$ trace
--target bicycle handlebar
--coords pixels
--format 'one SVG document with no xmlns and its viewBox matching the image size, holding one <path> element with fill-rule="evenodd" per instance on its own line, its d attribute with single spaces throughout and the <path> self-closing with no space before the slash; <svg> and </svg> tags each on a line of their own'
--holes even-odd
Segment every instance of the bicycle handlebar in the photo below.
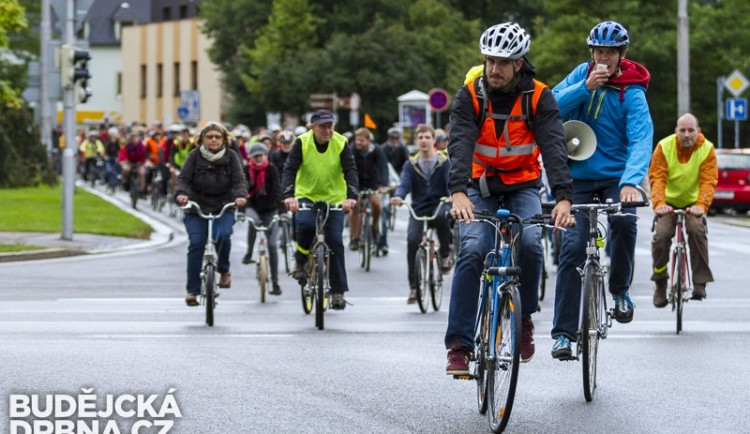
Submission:
<svg viewBox="0 0 750 434">
<path fill-rule="evenodd" d="M 186 205 L 181 206 L 182 210 L 194 209 L 198 215 L 202 218 L 207 219 L 217 219 L 223 216 L 226 211 L 230 208 L 235 206 L 234 202 L 227 203 L 224 205 L 219 213 L 215 215 L 211 213 L 205 214 L 201 209 L 199 204 L 193 201 L 188 201 Z"/>
<path fill-rule="evenodd" d="M 332 204 L 322 201 L 310 203 L 306 202 L 299 202 L 299 211 L 308 211 L 317 210 L 319 207 L 324 206 L 328 209 L 334 211 L 343 211 L 342 204 Z"/>
<path fill-rule="evenodd" d="M 406 206 L 410 212 L 411 216 L 416 220 L 421 221 L 432 221 L 437 218 L 441 208 L 443 204 L 447 203 L 449 198 L 447 197 L 442 197 L 432 216 L 417 216 L 416 213 L 410 203 L 406 202 L 401 203 Z M 449 212 L 447 216 L 450 216 Z"/>
<path fill-rule="evenodd" d="M 376 189 L 367 189 L 363 190 L 360 190 L 359 193 L 360 196 L 370 196 L 380 194 L 380 192 Z"/>
<path fill-rule="evenodd" d="M 274 224 L 274 223 L 278 223 L 281 219 L 279 215 L 275 215 L 270 221 L 268 226 L 256 225 L 255 219 L 249 218 L 244 214 L 238 211 L 237 216 L 237 220 L 241 222 L 248 222 L 248 224 L 254 227 L 258 231 L 268 231 L 270 226 Z"/>
</svg>

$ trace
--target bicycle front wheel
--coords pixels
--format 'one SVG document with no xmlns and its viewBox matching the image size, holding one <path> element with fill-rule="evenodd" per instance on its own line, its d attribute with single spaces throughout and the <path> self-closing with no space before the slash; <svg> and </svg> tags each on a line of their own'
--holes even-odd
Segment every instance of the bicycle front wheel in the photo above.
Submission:
<svg viewBox="0 0 750 434">
<path fill-rule="evenodd" d="M 370 218 L 370 214 L 365 214 L 362 224 L 360 238 L 361 236 L 360 245 L 360 266 L 366 270 L 364 271 L 369 271 L 370 267 L 370 262 L 372 243 L 372 236 Z"/>
<path fill-rule="evenodd" d="M 396 213 L 397 207 L 393 206 L 390 206 L 390 211 L 388 224 L 388 228 L 392 231 L 394 230 L 396 221 Z"/>
<path fill-rule="evenodd" d="M 443 276 L 441 271 L 437 267 L 436 257 L 433 263 L 434 267 L 433 275 L 435 279 L 433 283 L 430 286 L 431 297 L 432 301 L 432 305 L 435 311 L 439 311 L 441 306 L 442 301 L 443 283 Z"/>
<path fill-rule="evenodd" d="M 210 264 L 205 266 L 204 272 L 203 291 L 205 310 L 206 308 L 205 314 L 206 324 L 209 326 L 213 326 L 214 322 L 214 311 L 216 283 L 215 277 L 216 278 L 214 266 Z"/>
<path fill-rule="evenodd" d="M 292 243 L 290 225 L 288 221 L 283 221 L 280 225 L 281 240 L 280 244 L 280 248 L 282 251 L 284 259 L 285 269 L 287 274 L 291 273 L 291 261 L 293 257 L 293 251 L 290 245 Z"/>
<path fill-rule="evenodd" d="M 488 361 L 488 385 L 490 409 L 489 422 L 491 430 L 496 433 L 503 432 L 508 422 L 512 411 L 520 364 L 520 358 L 522 317 L 520 295 L 518 289 L 515 285 L 510 285 L 502 295 L 493 320 L 496 326 L 494 333 L 493 348 L 494 356 Z"/>
<path fill-rule="evenodd" d="M 265 253 L 261 253 L 258 258 L 257 271 L 257 279 L 259 284 L 260 296 L 260 302 L 265 304 L 266 298 L 268 278 L 268 258 Z"/>
<path fill-rule="evenodd" d="M 600 316 L 602 312 L 599 308 L 600 298 L 603 292 L 601 277 L 592 264 L 586 264 L 584 274 L 584 280 L 582 290 L 582 303 L 581 334 L 580 339 L 582 354 L 583 386 L 585 398 L 587 402 L 592 402 L 596 386 L 596 376 L 598 345 L 600 337 L 599 330 L 599 325 L 602 319 Z"/>
<path fill-rule="evenodd" d="M 488 394 L 488 374 L 487 370 L 489 354 L 489 345 L 491 321 L 491 302 L 488 291 L 484 287 L 487 283 L 483 281 L 483 296 L 480 300 L 479 318 L 477 323 L 478 329 L 475 339 L 476 347 L 475 361 L 472 367 L 472 373 L 477 382 L 477 402 L 479 413 L 484 415 L 487 411 L 488 405 L 487 392 Z"/>
<path fill-rule="evenodd" d="M 423 313 L 427 313 L 429 305 L 429 286 L 430 282 L 429 271 L 429 266 L 426 249 L 424 247 L 420 247 L 415 258 L 415 268 L 417 288 L 418 293 L 417 299 L 420 310 Z"/>
<path fill-rule="evenodd" d="M 687 262 L 683 252 L 675 255 L 675 265 L 676 269 L 674 285 L 672 289 L 676 314 L 676 334 L 680 334 L 682 327 L 682 318 L 686 281 L 686 266 Z"/>
<path fill-rule="evenodd" d="M 314 283 L 315 287 L 315 321 L 316 327 L 320 330 L 324 330 L 324 312 L 326 308 L 325 267 L 325 254 L 323 246 L 318 246 L 315 251 L 314 257 L 315 261 L 313 265 L 315 269 Z"/>
</svg>

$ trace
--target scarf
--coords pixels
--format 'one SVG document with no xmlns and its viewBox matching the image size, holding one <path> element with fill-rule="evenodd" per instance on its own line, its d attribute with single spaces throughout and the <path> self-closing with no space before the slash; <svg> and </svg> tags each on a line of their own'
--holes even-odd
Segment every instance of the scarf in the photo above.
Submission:
<svg viewBox="0 0 750 434">
<path fill-rule="evenodd" d="M 220 159 L 225 155 L 226 151 L 226 146 L 222 147 L 220 151 L 214 153 L 207 148 L 203 143 L 199 149 L 201 154 L 203 158 L 213 163 Z"/>
<path fill-rule="evenodd" d="M 248 174 L 251 187 L 249 197 L 261 196 L 266 194 L 266 189 L 265 187 L 267 175 L 267 170 L 269 162 L 266 158 L 260 166 L 251 160 L 248 169 Z"/>
</svg>

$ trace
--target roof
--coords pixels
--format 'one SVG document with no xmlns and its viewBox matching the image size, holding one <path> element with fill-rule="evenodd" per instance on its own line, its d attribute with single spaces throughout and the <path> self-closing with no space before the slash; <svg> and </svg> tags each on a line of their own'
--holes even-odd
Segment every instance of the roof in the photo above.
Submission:
<svg viewBox="0 0 750 434">
<path fill-rule="evenodd" d="M 119 21 L 139 23 L 146 23 L 150 21 L 150 4 L 149 0 L 94 0 L 85 18 L 89 23 L 89 44 L 93 46 L 96 45 L 120 45 L 120 41 L 115 38 L 114 29 L 115 22 Z"/>
</svg>

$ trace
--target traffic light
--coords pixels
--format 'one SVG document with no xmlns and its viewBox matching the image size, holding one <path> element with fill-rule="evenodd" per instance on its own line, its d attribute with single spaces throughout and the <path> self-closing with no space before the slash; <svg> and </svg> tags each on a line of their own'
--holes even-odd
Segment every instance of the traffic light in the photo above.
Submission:
<svg viewBox="0 0 750 434">
<path fill-rule="evenodd" d="M 91 75 L 88 69 L 87 63 L 91 58 L 89 51 L 77 49 L 73 46 L 65 44 L 60 47 L 60 59 L 61 79 L 63 88 L 68 89 L 73 87 L 80 81 L 82 91 L 79 96 L 80 102 L 85 103 L 91 95 L 91 91 L 88 87 L 87 82 Z"/>
</svg>

